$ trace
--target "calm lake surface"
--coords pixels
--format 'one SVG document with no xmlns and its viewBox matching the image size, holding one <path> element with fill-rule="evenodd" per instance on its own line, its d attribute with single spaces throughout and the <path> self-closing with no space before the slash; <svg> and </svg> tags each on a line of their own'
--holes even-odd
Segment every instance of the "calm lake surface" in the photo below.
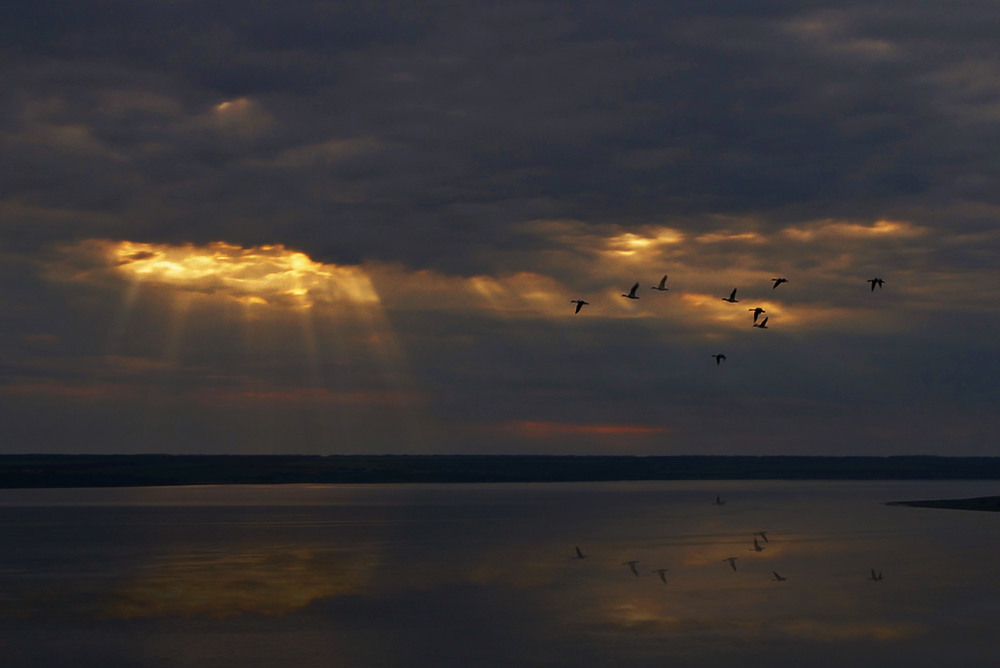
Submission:
<svg viewBox="0 0 1000 668">
<path fill-rule="evenodd" d="M 999 482 L 846 482 L 700 481 L 696 482 L 358 486 L 235 486 L 96 489 L 0 490 L 0 644 L 3 666 L 728 666 L 752 661 L 781 666 L 995 666 L 1000 655 L 996 633 L 1000 622 L 1000 514 L 885 506 L 886 501 L 997 495 Z M 754 551 L 755 531 L 768 537 L 761 552 Z M 881 583 L 868 580 L 872 568 L 885 574 Z M 651 571 L 666 567 L 666 584 Z M 736 572 L 722 560 L 738 556 Z M 573 559 L 577 544 L 588 558 Z M 635 560 L 638 577 L 624 563 Z"/>
</svg>

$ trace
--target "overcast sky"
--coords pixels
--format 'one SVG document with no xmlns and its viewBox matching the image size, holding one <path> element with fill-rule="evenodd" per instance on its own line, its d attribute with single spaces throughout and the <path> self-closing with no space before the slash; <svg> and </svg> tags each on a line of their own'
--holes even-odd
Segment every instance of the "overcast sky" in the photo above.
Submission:
<svg viewBox="0 0 1000 668">
<path fill-rule="evenodd" d="M 1000 10 L 994 2 L 667 2 L 343 3 L 109 2 L 16 2 L 0 26 L 0 425 L 0 452 L 718 454 L 1000 454 L 998 312 L 1000 293 Z M 757 305 L 768 328 L 751 327 Z M 637 301 L 621 297 L 638 280 Z M 668 291 L 649 290 L 666 274 Z M 590 302 L 577 315 L 572 298 Z M 735 286 L 739 303 L 723 302 Z"/>
</svg>

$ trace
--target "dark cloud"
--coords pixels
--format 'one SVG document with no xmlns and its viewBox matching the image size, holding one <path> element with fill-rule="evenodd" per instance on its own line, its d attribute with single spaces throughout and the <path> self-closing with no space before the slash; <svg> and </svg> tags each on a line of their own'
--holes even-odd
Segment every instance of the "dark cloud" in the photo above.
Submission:
<svg viewBox="0 0 1000 668">
<path fill-rule="evenodd" d="M 277 447 L 285 428 L 307 440 L 324 429 L 317 405 L 350 405 L 357 392 L 424 391 L 426 414 L 402 418 L 454 444 L 499 425 L 492 447 L 518 449 L 502 426 L 520 423 L 617 423 L 668 427 L 683 452 L 747 436 L 712 413 L 720 396 L 732 398 L 731 424 L 767 424 L 749 443 L 767 451 L 788 451 L 800 432 L 853 428 L 860 439 L 882 417 L 873 409 L 855 426 L 851 416 L 884 404 L 888 422 L 905 426 L 904 412 L 941 401 L 941 421 L 964 421 L 975 435 L 992 423 L 981 408 L 997 395 L 990 343 L 995 324 L 998 168 L 993 154 L 1000 106 L 1000 58 L 994 38 L 1000 15 L 991 4 L 737 3 L 516 2 L 488 8 L 449 3 L 246 5 L 242 3 L 21 3 L 0 26 L 6 90 L 0 106 L 0 224 L 3 378 L 24 443 L 69 442 L 44 422 L 48 400 L 71 404 L 74 424 L 96 425 L 123 449 L 144 423 L 147 443 L 172 443 L 149 420 L 111 429 L 116 402 L 164 392 L 177 399 L 190 449 L 210 448 L 228 424 L 265 449 Z M 231 274 L 181 286 L 115 273 L 155 258 L 147 248 L 109 262 L 92 240 L 204 247 L 218 240 L 248 249 L 279 244 L 331 265 L 360 265 L 376 286 L 380 307 L 308 294 L 320 304 L 310 320 L 293 312 L 298 293 L 268 288 L 269 316 L 254 316 Z M 746 300 L 770 300 L 772 333 L 739 331 L 729 315 L 712 310 L 735 283 Z M 260 406 L 233 397 L 292 396 L 304 386 L 340 392 L 285 404 L 271 431 L 240 427 Z M 644 299 L 631 311 L 621 309 L 617 291 L 671 273 L 668 308 Z M 728 387 L 704 375 L 703 363 L 722 348 L 731 354 Z M 552 308 L 584 295 L 594 305 L 574 321 L 552 320 Z M 336 419 L 363 425 L 376 410 L 344 408 Z M 382 426 L 377 447 L 394 449 L 403 432 Z M 866 294 L 864 280 L 885 277 L 885 293 Z M 142 361 L 126 376 L 105 358 Z M 908 442 L 876 437 L 886 450 L 906 451 Z M 769 293 L 767 278 L 790 275 L 790 284 Z M 925 427 L 920 447 L 933 448 L 936 429 Z M 740 404 L 740 393 L 760 395 L 760 403 Z M 836 436 L 816 447 L 837 451 Z"/>
</svg>

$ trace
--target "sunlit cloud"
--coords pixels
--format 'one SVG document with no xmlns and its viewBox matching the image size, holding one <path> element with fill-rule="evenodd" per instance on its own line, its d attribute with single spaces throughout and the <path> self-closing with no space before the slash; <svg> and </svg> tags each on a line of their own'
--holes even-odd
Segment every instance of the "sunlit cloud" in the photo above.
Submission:
<svg viewBox="0 0 1000 668">
<path fill-rule="evenodd" d="M 360 267 L 325 264 L 313 261 L 306 254 L 288 249 L 281 245 L 269 245 L 247 248 L 222 242 L 214 242 L 204 246 L 152 244 L 124 241 L 120 242 L 96 242 L 116 271 L 124 277 L 162 285 L 184 292 L 221 295 L 247 305 L 280 305 L 307 309 L 319 301 L 326 302 L 378 303 L 379 299 L 367 274 Z"/>
<path fill-rule="evenodd" d="M 665 227 L 648 230 L 640 233 L 626 232 L 607 238 L 605 242 L 605 251 L 609 253 L 624 256 L 633 256 L 645 251 L 652 251 L 664 245 L 681 243 L 684 239 L 684 234 L 677 230 Z"/>
<path fill-rule="evenodd" d="M 910 238 L 922 236 L 928 232 L 926 228 L 904 221 L 878 220 L 871 224 L 866 224 L 847 221 L 825 220 L 804 225 L 787 227 L 783 231 L 784 235 L 793 240 L 805 242 L 830 238 L 874 239 L 881 238 Z"/>
<path fill-rule="evenodd" d="M 765 242 L 767 239 L 757 232 L 749 231 L 744 231 L 740 232 L 734 231 L 720 231 L 696 236 L 695 241 L 702 243 L 736 242 L 760 244 Z"/>
<path fill-rule="evenodd" d="M 222 133 L 235 135 L 245 138 L 250 138 L 260 134 L 269 128 L 274 122 L 270 115 L 255 100 L 244 97 L 223 101 L 213 106 L 208 114 L 199 119 L 199 124 Z"/>
</svg>

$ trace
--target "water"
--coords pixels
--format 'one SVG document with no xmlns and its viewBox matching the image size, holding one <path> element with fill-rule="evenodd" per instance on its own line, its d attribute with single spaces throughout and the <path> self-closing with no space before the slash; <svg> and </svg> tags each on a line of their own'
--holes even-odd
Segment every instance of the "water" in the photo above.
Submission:
<svg viewBox="0 0 1000 668">
<path fill-rule="evenodd" d="M 122 489 L 0 490 L 0 641 L 4 666 L 663 666 L 719 666 L 754 660 L 781 666 L 995 665 L 1000 601 L 995 555 L 1000 554 L 1000 514 L 885 506 L 891 500 L 996 495 L 997 482 L 801 482 L 742 481 L 563 484 L 350 486 L 252 486 Z M 753 533 L 764 529 L 769 539 L 761 553 L 753 551 Z M 881 583 L 866 580 L 872 567 L 885 575 Z M 623 563 L 638 559 L 639 578 Z M 651 570 L 668 568 L 666 585 Z M 721 560 L 738 556 L 736 573 Z M 577 544 L 589 557 L 572 560 Z M 728 503 L 712 505 L 717 493 Z M 775 583 L 772 570 L 788 579 Z"/>
</svg>

